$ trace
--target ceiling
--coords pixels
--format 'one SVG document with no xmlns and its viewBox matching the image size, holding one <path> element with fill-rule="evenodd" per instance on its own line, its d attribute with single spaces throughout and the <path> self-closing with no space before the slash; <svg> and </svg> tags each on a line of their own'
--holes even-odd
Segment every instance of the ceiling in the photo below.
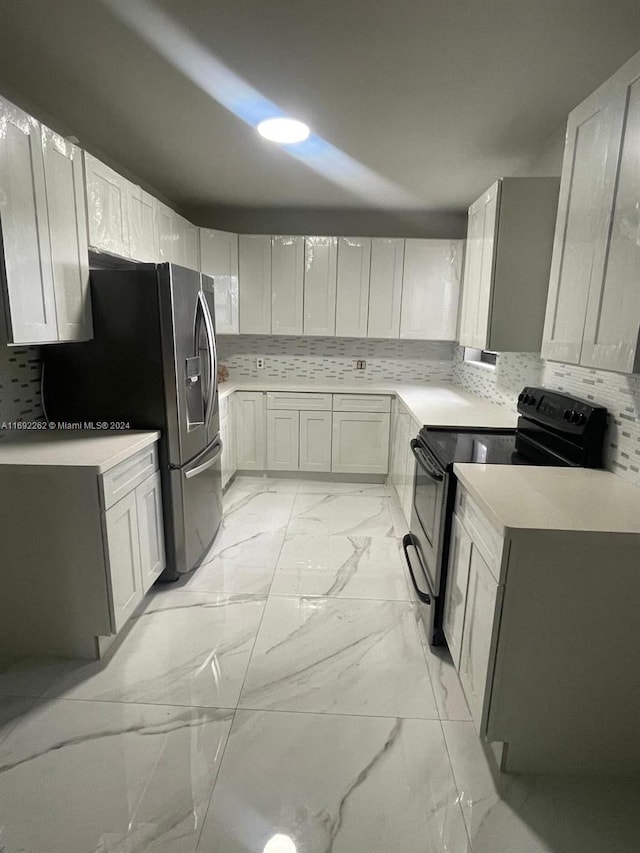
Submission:
<svg viewBox="0 0 640 853">
<path fill-rule="evenodd" d="M 404 211 L 443 217 L 463 211 L 496 177 L 518 173 L 562 126 L 568 112 L 640 48 L 640 3 L 636 0 L 345 0 L 209 0 L 0 0 L 0 91 L 88 149 L 164 197 L 200 224 L 218 225 L 227 213 L 252 210 L 331 211 L 348 226 L 349 212 Z M 312 128 L 314 143 L 297 157 L 258 136 L 245 120 L 269 109 L 269 103 L 306 121 Z"/>
</svg>

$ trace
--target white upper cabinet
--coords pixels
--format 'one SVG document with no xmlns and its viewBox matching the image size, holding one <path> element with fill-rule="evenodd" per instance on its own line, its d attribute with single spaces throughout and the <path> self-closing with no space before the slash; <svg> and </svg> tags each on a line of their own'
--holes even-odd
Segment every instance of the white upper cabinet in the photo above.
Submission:
<svg viewBox="0 0 640 853">
<path fill-rule="evenodd" d="M 7 101 L 0 100 L 0 117 L 4 125 L 0 137 L 0 217 L 5 273 L 3 283 L 7 302 L 8 338 L 13 344 L 57 340 L 57 330 L 43 163 L 39 124 Z"/>
<path fill-rule="evenodd" d="M 304 318 L 303 331 L 305 335 L 334 336 L 335 332 L 337 266 L 337 237 L 305 237 L 304 303 Z"/>
<path fill-rule="evenodd" d="M 81 151 L 8 102 L 0 99 L 0 119 L 3 125 L 0 137 L 0 216 L 4 269 L 2 286 L 7 324 L 7 342 L 15 344 L 42 343 L 88 339 L 93 335 L 89 303 L 87 229 L 84 201 L 84 181 Z"/>
<path fill-rule="evenodd" d="M 617 164 L 617 175 L 610 216 L 610 228 L 602 280 L 599 284 L 593 277 L 588 299 L 581 359 L 583 365 L 625 372 L 640 372 L 639 332 L 640 326 L 640 53 L 624 69 L 616 87 L 615 99 L 623 108 L 623 128 Z"/>
<path fill-rule="evenodd" d="M 405 246 L 400 337 L 410 339 L 441 340 L 456 340 L 461 267 L 464 241 L 417 239 L 406 239 Z"/>
<path fill-rule="evenodd" d="M 371 252 L 371 238 L 366 238 L 338 237 L 337 261 L 336 327 L 335 332 L 337 336 L 348 337 L 367 337 L 369 303 L 369 287 Z"/>
<path fill-rule="evenodd" d="M 143 262 L 157 262 L 160 257 L 159 242 L 158 208 L 159 204 L 157 200 L 139 187 L 131 185 L 129 189 L 129 214 L 130 254 L 132 259 Z"/>
<path fill-rule="evenodd" d="M 272 239 L 271 262 L 271 330 L 273 334 L 286 335 L 302 335 L 303 327 L 304 244 L 304 237 L 274 235 Z"/>
<path fill-rule="evenodd" d="M 85 164 L 89 235 L 89 244 L 92 248 L 108 252 L 126 258 L 130 258 L 129 225 L 129 181 L 85 151 Z"/>
<path fill-rule="evenodd" d="M 195 270 L 200 272 L 200 240 L 199 229 L 194 226 L 174 211 L 165 205 L 159 203 L 158 220 L 159 247 L 161 260 L 166 261 Z"/>
<path fill-rule="evenodd" d="M 214 278 L 215 314 L 216 331 L 220 334 L 239 334 L 238 287 L 238 234 L 201 228 L 200 233 L 201 271 Z"/>
<path fill-rule="evenodd" d="M 398 338 L 400 330 L 400 318 L 402 294 L 402 282 L 404 258 L 404 239 L 372 238 L 371 243 L 371 259 L 369 285 L 369 302 L 367 336 L 371 338 Z"/>
<path fill-rule="evenodd" d="M 240 235 L 238 239 L 239 247 L 239 325 L 241 334 L 271 334 L 271 305 L 272 293 L 271 280 L 272 276 L 271 263 L 271 235 Z"/>
<path fill-rule="evenodd" d="M 493 184 L 469 209 L 469 214 L 459 342 L 464 346 L 501 351 L 540 351 L 558 196 L 559 181 L 555 178 L 504 178 Z"/>
<path fill-rule="evenodd" d="M 57 341 L 89 340 L 93 333 L 89 293 L 89 275 L 87 229 L 84 189 L 84 177 L 81 150 L 43 126 L 42 138 L 44 169 L 57 324 Z"/>
<path fill-rule="evenodd" d="M 640 54 L 636 54 L 609 80 L 569 115 L 542 352 L 544 358 L 623 372 L 639 371 L 638 338 L 640 319 L 640 250 L 638 239 L 640 216 Z"/>
</svg>

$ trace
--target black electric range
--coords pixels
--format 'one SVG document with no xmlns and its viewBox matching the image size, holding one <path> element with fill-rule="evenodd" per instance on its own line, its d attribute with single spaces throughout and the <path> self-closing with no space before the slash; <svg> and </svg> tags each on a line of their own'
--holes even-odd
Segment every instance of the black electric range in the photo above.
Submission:
<svg viewBox="0 0 640 853">
<path fill-rule="evenodd" d="M 604 436 L 607 422 L 607 410 L 582 399 L 537 387 L 526 387 L 518 397 L 518 421 L 515 430 L 424 426 L 410 444 L 416 460 L 410 533 L 403 540 L 405 556 L 418 600 L 424 606 L 422 616 L 430 643 L 443 643 L 442 618 L 452 516 L 457 482 L 453 470 L 454 463 L 601 467 Z"/>
</svg>

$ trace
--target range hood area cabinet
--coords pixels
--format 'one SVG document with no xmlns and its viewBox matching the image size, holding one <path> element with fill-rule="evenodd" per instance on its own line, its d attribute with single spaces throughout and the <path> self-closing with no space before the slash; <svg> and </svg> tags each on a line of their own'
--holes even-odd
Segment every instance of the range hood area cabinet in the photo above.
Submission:
<svg viewBox="0 0 640 853">
<path fill-rule="evenodd" d="M 539 352 L 541 347 L 559 189 L 559 178 L 504 178 L 497 181 L 469 208 L 468 230 L 459 340 L 461 345 L 481 349 L 501 351 Z"/>
<path fill-rule="evenodd" d="M 7 341 L 12 344 L 38 344 L 90 339 L 93 335 L 89 300 L 89 274 L 82 156 L 80 150 L 7 101 L 0 98 L 0 120 L 4 126 L 0 138 L 0 211 L 2 256 L 0 260 L 0 273 L 7 325 Z"/>
<path fill-rule="evenodd" d="M 639 52 L 569 115 L 564 156 L 542 355 L 547 359 L 626 373 L 640 372 L 640 139 L 640 56 Z"/>
</svg>

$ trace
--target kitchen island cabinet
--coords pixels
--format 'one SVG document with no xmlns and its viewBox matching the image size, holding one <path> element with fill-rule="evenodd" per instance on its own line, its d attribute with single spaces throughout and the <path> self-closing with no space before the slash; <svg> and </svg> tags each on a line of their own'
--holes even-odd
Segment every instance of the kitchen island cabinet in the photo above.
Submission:
<svg viewBox="0 0 640 853">
<path fill-rule="evenodd" d="M 101 657 L 165 567 L 160 481 L 156 448 L 158 432 L 91 433 L 68 430 L 51 433 L 47 431 L 0 445 L 0 511 L 3 560 L 9 581 L 5 584 L 0 632 L 0 646 L 10 654 L 57 655 L 88 658 Z"/>
<path fill-rule="evenodd" d="M 640 596 L 640 489 L 603 470 L 469 464 L 455 464 L 458 483 L 443 627 L 478 733 L 501 753 L 501 768 L 508 772 L 613 775 L 637 775 L 640 771 L 640 740 L 638 736 L 638 708 L 640 704 L 640 646 L 637 633 L 637 602 Z"/>
</svg>

